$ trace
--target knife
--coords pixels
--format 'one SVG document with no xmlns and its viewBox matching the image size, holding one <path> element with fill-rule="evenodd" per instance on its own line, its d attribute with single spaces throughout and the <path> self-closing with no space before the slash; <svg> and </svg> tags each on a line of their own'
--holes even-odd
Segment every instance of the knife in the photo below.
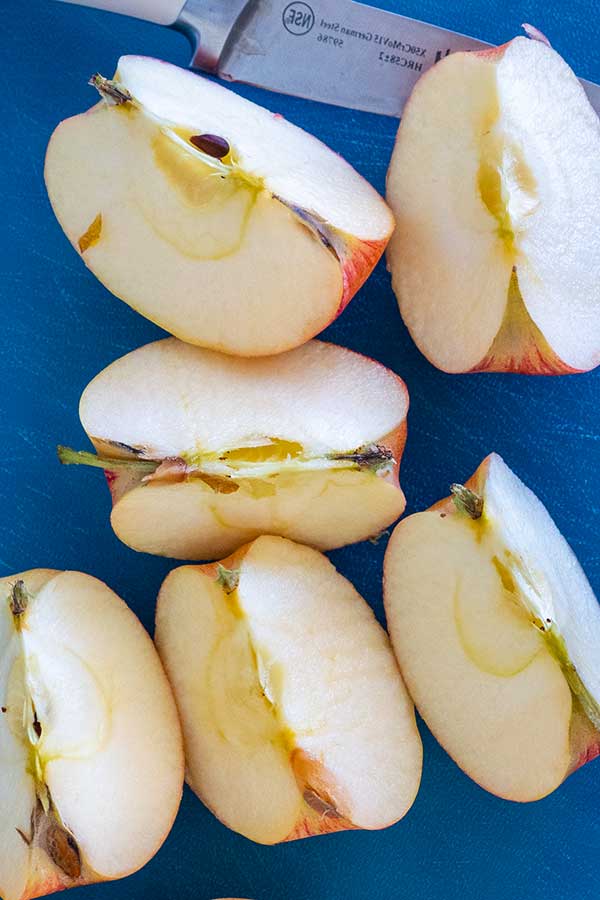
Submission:
<svg viewBox="0 0 600 900">
<path fill-rule="evenodd" d="M 194 52 L 190 65 L 226 80 L 244 82 L 270 90 L 358 110 L 399 117 L 414 85 L 422 73 L 451 52 L 486 49 L 490 44 L 439 27 L 350 0 L 186 0 L 62 0 L 129 15 L 174 28 L 185 33 L 192 41 Z M 582 84 L 594 109 L 600 114 L 600 85 L 581 79 Z"/>
</svg>

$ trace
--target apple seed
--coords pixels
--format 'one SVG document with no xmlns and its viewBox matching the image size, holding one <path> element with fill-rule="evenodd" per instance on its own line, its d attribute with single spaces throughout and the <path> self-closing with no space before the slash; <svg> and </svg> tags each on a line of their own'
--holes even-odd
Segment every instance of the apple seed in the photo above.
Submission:
<svg viewBox="0 0 600 900">
<path fill-rule="evenodd" d="M 211 134 L 202 134 L 200 135 L 194 135 L 189 138 L 190 143 L 201 151 L 214 158 L 218 159 L 222 159 L 230 153 L 230 145 L 226 139 L 217 135 Z"/>
<path fill-rule="evenodd" d="M 303 793 L 303 798 L 307 805 L 322 815 L 334 818 L 342 818 L 341 814 L 331 802 L 321 797 L 313 788 L 307 787 Z"/>
<path fill-rule="evenodd" d="M 101 236 L 102 228 L 102 214 L 98 213 L 87 229 L 80 237 L 78 240 L 78 246 L 79 250 L 82 254 L 99 241 Z"/>
</svg>

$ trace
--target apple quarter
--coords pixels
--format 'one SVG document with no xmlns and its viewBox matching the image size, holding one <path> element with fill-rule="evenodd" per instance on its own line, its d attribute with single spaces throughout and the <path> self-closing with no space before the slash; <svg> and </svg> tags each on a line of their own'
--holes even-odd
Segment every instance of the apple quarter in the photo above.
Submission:
<svg viewBox="0 0 600 900">
<path fill-rule="evenodd" d="M 543 505 L 495 453 L 486 458 L 466 485 L 453 485 L 454 497 L 403 520 L 392 535 L 385 557 L 384 594 L 388 627 L 401 670 L 417 708 L 436 737 L 462 769 L 480 785 L 500 797 L 522 802 L 539 799 L 557 788 L 571 772 L 600 753 L 600 670 L 597 663 L 600 644 L 600 608 L 580 564 Z"/>
<path fill-rule="evenodd" d="M 268 355 L 298 346 L 317 334 L 343 310 L 379 260 L 393 229 L 393 218 L 383 199 L 344 160 L 306 132 L 206 78 L 155 59 L 127 55 L 120 59 L 114 81 L 93 76 L 102 99 L 90 111 L 62 122 L 52 136 L 46 156 L 45 179 L 51 203 L 64 232 L 89 268 L 111 292 L 184 341 L 244 356 Z"/>
<path fill-rule="evenodd" d="M 123 877 L 142 867 L 158 850 L 168 834 L 179 806 L 183 782 L 183 751 L 180 725 L 172 693 L 152 641 L 124 602 L 103 583 L 83 573 L 37 569 L 0 580 L 0 896 L 5 900 L 26 900 L 66 888 Z"/>
<path fill-rule="evenodd" d="M 401 313 L 418 347 L 435 366 L 448 372 L 505 371 L 533 374 L 559 374 L 591 370 L 600 363 L 600 121 L 575 74 L 556 52 L 541 41 L 519 37 L 497 49 L 450 54 L 420 78 L 405 108 L 388 174 L 387 197 L 398 222 L 388 250 L 388 262 Z"/>
<path fill-rule="evenodd" d="M 175 694 L 183 725 L 189 785 L 225 825 L 255 841 L 266 844 L 351 828 L 379 829 L 397 822 L 413 804 L 421 776 L 422 750 L 411 701 L 404 686 L 386 634 L 354 587 L 317 551 L 279 537 L 262 536 L 219 564 L 178 567 L 166 577 L 158 598 L 155 640 Z"/>
<path fill-rule="evenodd" d="M 99 466 L 107 472 L 113 503 L 111 525 L 122 541 L 137 550 L 184 559 L 217 559 L 263 533 L 278 534 L 326 550 L 374 536 L 400 516 L 406 503 L 397 478 L 406 435 L 408 396 L 403 380 L 380 364 L 347 349 L 315 340 L 276 357 L 244 359 L 193 346 L 168 338 L 138 349 L 111 364 L 88 385 L 81 398 L 79 417 L 98 454 L 59 449 L 61 461 Z"/>
</svg>

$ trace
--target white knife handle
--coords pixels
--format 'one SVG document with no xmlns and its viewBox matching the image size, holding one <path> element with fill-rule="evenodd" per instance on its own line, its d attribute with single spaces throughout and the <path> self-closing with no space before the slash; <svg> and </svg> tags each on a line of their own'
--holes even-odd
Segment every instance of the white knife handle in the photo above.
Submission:
<svg viewBox="0 0 600 900">
<path fill-rule="evenodd" d="M 62 1 L 109 11 L 135 17 L 163 25 L 171 25 L 176 21 L 185 3 L 185 0 L 62 0 Z"/>
</svg>

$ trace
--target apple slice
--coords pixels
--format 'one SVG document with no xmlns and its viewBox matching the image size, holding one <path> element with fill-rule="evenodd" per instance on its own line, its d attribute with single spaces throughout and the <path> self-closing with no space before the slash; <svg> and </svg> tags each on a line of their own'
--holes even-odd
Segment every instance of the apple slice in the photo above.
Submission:
<svg viewBox="0 0 600 900">
<path fill-rule="evenodd" d="M 150 58 L 127 56 L 120 59 L 114 83 L 96 75 L 92 81 L 104 99 L 89 111 L 59 124 L 47 152 L 45 175 L 50 200 L 61 226 L 90 269 L 110 291 L 184 341 L 246 356 L 266 355 L 294 348 L 314 336 L 340 313 L 371 272 L 383 252 L 393 228 L 393 218 L 382 198 L 344 160 L 299 128 L 213 82 L 180 68 Z"/>
<path fill-rule="evenodd" d="M 176 708 L 165 674 L 151 641 L 131 611 L 104 583 L 81 573 L 38 569 L 0 580 L 0 896 L 5 900 L 26 900 L 68 887 L 123 877 L 142 867 L 158 850 L 170 830 L 179 806 L 183 781 L 183 748 Z"/>
<path fill-rule="evenodd" d="M 111 523 L 118 537 L 134 549 L 185 559 L 216 559 L 263 533 L 277 533 L 326 550 L 366 538 L 385 528 L 401 514 L 406 504 L 397 477 L 405 439 L 408 398 L 404 382 L 380 364 L 340 347 L 316 341 L 274 358 L 242 359 L 191 346 L 172 338 L 149 344 L 116 361 L 96 377 L 86 389 L 80 403 L 81 422 L 101 456 L 60 448 L 61 461 L 96 465 L 107 470 L 114 502 Z"/>
<path fill-rule="evenodd" d="M 404 113 L 388 175 L 387 198 L 396 215 L 397 228 L 389 248 L 388 261 L 402 316 L 419 348 L 434 365 L 448 372 L 507 371 L 535 374 L 558 374 L 593 369 L 600 360 L 600 123 L 577 78 L 560 56 L 543 42 L 521 37 L 490 51 L 452 54 L 426 73 L 417 84 Z"/>
<path fill-rule="evenodd" d="M 420 781 L 422 750 L 412 707 L 396 665 L 387 636 L 353 586 L 317 551 L 278 537 L 263 536 L 217 565 L 179 567 L 168 574 L 159 594 L 156 625 L 156 643 L 174 691 L 184 729 L 188 784 L 225 825 L 253 840 L 266 844 L 350 828 L 380 829 L 398 821 L 412 805 Z"/>
<path fill-rule="evenodd" d="M 600 608 L 577 560 L 543 505 L 494 453 L 483 462 L 466 486 L 453 485 L 455 497 L 403 521 L 394 531 L 385 557 L 385 606 L 393 645 L 411 695 L 430 729 L 464 771 L 486 789 L 502 797 L 520 802 L 538 799 L 553 791 L 574 769 L 600 753 L 600 664 Z"/>
</svg>

